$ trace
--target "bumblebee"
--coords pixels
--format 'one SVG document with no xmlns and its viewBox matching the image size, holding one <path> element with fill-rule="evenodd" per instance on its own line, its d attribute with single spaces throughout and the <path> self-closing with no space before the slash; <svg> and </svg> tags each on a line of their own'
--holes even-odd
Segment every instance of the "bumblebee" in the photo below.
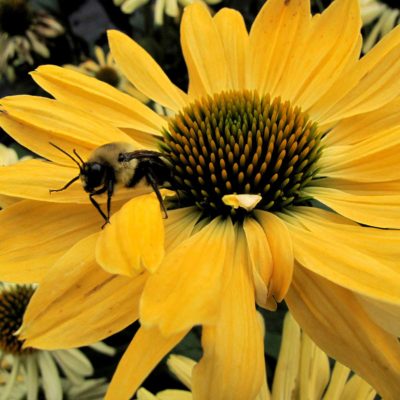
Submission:
<svg viewBox="0 0 400 400">
<path fill-rule="evenodd" d="M 159 187 L 170 181 L 171 175 L 171 170 L 167 163 L 163 160 L 163 154 L 155 151 L 147 150 L 136 150 L 133 145 L 129 143 L 116 142 L 106 144 L 99 147 L 94 150 L 87 161 L 84 161 L 74 148 L 73 153 L 76 158 L 55 144 L 49 143 L 63 153 L 75 162 L 79 168 L 79 174 L 60 189 L 49 189 L 50 193 L 63 191 L 80 178 L 84 190 L 88 193 L 90 201 L 105 221 L 103 227 L 109 222 L 111 207 L 111 201 L 116 185 L 121 185 L 128 188 L 133 188 L 142 182 L 152 187 L 159 201 L 164 214 L 164 218 L 167 218 L 167 213 Z M 106 214 L 102 209 L 94 197 L 102 194 L 107 192 L 107 209 Z"/>
</svg>

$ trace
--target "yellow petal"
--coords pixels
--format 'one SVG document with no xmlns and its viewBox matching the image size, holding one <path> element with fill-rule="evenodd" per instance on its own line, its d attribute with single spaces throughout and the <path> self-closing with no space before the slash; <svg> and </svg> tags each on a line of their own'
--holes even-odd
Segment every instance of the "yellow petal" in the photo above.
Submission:
<svg viewBox="0 0 400 400">
<path fill-rule="evenodd" d="M 258 394 L 255 398 L 255 400 L 271 400 L 271 396 L 266 379 L 263 380 L 261 388 Z"/>
<path fill-rule="evenodd" d="M 330 377 L 329 360 L 327 355 L 319 348 L 316 345 L 306 334 L 302 334 L 301 353 L 301 358 L 299 370 L 300 398 L 321 399 Z"/>
<path fill-rule="evenodd" d="M 182 390 L 174 389 L 168 389 L 161 391 L 154 395 L 145 389 L 141 387 L 137 392 L 136 397 L 137 395 L 137 400 L 192 400 L 193 398 L 191 392 Z"/>
<path fill-rule="evenodd" d="M 88 60 L 77 66 L 69 64 L 63 66 L 65 67 L 65 68 L 82 73 L 83 72 L 85 73 L 94 74 L 99 71 L 100 67 L 97 63 L 92 60 Z"/>
<path fill-rule="evenodd" d="M 363 233 L 364 227 L 353 227 L 349 225 L 341 225 L 342 229 L 332 228 L 322 220 L 317 224 L 307 224 L 307 229 L 298 224 L 306 223 L 306 218 L 297 216 L 292 219 L 287 218 L 289 222 L 287 225 L 293 239 L 294 252 L 296 260 L 306 268 L 323 277 L 339 285 L 348 289 L 375 299 L 381 299 L 387 302 L 400 305 L 400 273 L 389 264 L 385 263 L 385 259 L 379 257 L 379 252 L 374 255 L 363 251 L 363 247 L 359 248 L 357 244 L 362 241 L 373 240 Z M 383 234 L 380 241 L 384 242 Z M 375 245 L 380 242 L 375 240 Z M 376 237 L 380 239 L 377 233 Z"/>
<path fill-rule="evenodd" d="M 388 195 L 386 196 L 398 195 L 400 192 L 400 180 L 398 180 L 387 182 L 370 182 L 366 183 L 354 182 L 349 180 L 330 178 L 325 178 L 323 181 L 323 185 L 326 187 L 332 188 L 352 194 L 360 196 L 361 195 Z"/>
<path fill-rule="evenodd" d="M 160 143 L 160 135 L 152 134 L 134 129 L 121 127 L 123 128 L 119 128 L 128 135 L 134 140 L 137 142 L 141 149 L 142 148 L 158 151 L 159 151 Z"/>
<path fill-rule="evenodd" d="M 188 391 L 169 389 L 168 389 L 157 393 L 157 399 L 160 400 L 192 400 L 193 398 L 192 393 Z"/>
<path fill-rule="evenodd" d="M 207 225 L 202 230 L 180 244 L 167 254 L 156 273 L 149 278 L 142 296 L 141 307 L 141 323 L 145 326 L 152 326 L 157 325 L 162 333 L 166 335 L 175 333 L 201 323 L 212 323 L 216 321 L 221 292 L 224 284 L 223 279 L 223 273 L 227 264 L 232 262 L 230 252 L 235 246 L 234 232 L 230 220 L 224 221 L 218 218 Z"/>
<path fill-rule="evenodd" d="M 293 99 L 293 90 L 288 88 L 288 78 L 293 76 L 295 72 L 299 72 L 298 66 L 300 54 L 304 58 L 306 54 L 302 46 L 308 29 L 311 18 L 308 1 L 294 0 L 290 1 L 276 0 L 268 0 L 255 19 L 250 31 L 249 72 L 250 87 L 256 89 L 260 94 L 269 93 L 273 96 L 282 95 L 284 99 Z M 298 81 L 291 78 L 291 88 Z M 274 89 L 279 83 L 279 95 Z M 293 69 L 295 62 L 297 69 Z"/>
<path fill-rule="evenodd" d="M 380 108 L 364 114 L 359 115 L 343 120 L 328 133 L 324 139 L 324 143 L 328 146 L 335 145 L 345 145 L 358 143 L 380 132 L 385 132 L 390 131 L 400 126 L 400 116 L 398 112 L 400 105 L 400 99 L 397 98 L 390 103 Z"/>
<path fill-rule="evenodd" d="M 80 173 L 77 167 L 73 168 L 62 166 L 40 160 L 34 159 L 21 162 L 17 164 L 0 168 L 0 193 L 10 196 L 55 203 L 76 203 L 91 204 L 87 193 L 83 190 L 81 182 L 77 181 L 64 191 L 53 193 L 48 192 L 51 189 L 58 189 L 64 186 L 68 182 Z M 119 188 L 113 197 L 113 209 L 119 208 L 116 205 L 119 200 L 133 197 L 144 193 L 150 189 L 138 188 L 131 189 Z M 108 196 L 104 195 L 96 196 L 96 200 L 100 203 L 106 202 Z M 101 218 L 92 205 L 92 210 L 87 212 L 98 216 L 100 224 Z"/>
<path fill-rule="evenodd" d="M 187 332 L 179 333 L 175 335 L 167 337 L 163 336 L 156 328 L 145 328 L 141 327 L 137 332 L 131 343 L 125 352 L 114 374 L 104 400 L 118 400 L 131 398 L 142 382 L 151 371 L 174 346 L 183 339 Z"/>
<path fill-rule="evenodd" d="M 134 279 L 109 274 L 101 269 L 96 263 L 94 257 L 94 250 L 98 235 L 96 234 L 80 241 L 59 259 L 43 280 L 33 296 L 26 311 L 22 328 L 21 337 L 26 339 L 26 345 L 45 349 L 71 348 L 91 344 L 122 330 L 138 318 L 138 308 L 139 300 L 146 277 L 146 273 Z"/>
<path fill-rule="evenodd" d="M 231 80 L 225 56 L 224 49 L 221 38 L 210 14 L 204 4 L 196 3 L 185 8 L 182 19 L 181 26 L 181 44 L 184 57 L 187 65 L 189 76 L 189 93 L 198 97 L 223 91 L 229 89 Z"/>
<path fill-rule="evenodd" d="M 111 53 L 117 64 L 124 74 L 137 89 L 156 102 L 174 111 L 177 111 L 185 106 L 187 102 L 187 96 L 177 87 L 173 84 L 152 57 L 141 47 L 137 43 L 121 32 L 110 30 L 108 36 Z"/>
<path fill-rule="evenodd" d="M 186 207 L 174 210 L 168 211 L 168 219 L 165 220 L 165 247 L 168 252 L 172 251 L 176 247 L 184 241 L 190 237 L 198 220 L 199 220 L 201 216 L 201 212 L 195 207 Z"/>
<path fill-rule="evenodd" d="M 361 48 L 361 37 L 360 33 L 361 23 L 358 0 L 336 0 L 320 15 L 314 16 L 303 49 L 303 54 L 298 58 L 296 67 L 299 72 L 295 72 L 294 76 L 287 75 L 286 79 L 295 85 L 297 92 L 295 98 L 296 103 L 306 110 L 313 109 L 314 104 L 318 107 L 319 100 L 333 85 L 342 85 L 342 74 L 346 74 L 349 68 L 354 66 L 359 59 Z M 310 111 L 310 115 L 314 115 L 314 111 Z"/>
<path fill-rule="evenodd" d="M 317 234 L 321 234 L 321 228 L 326 229 L 326 234 L 322 237 L 328 237 L 331 241 L 335 241 L 339 243 L 344 243 L 370 256 L 377 258 L 383 262 L 394 271 L 398 271 L 398 262 L 399 252 L 398 245 L 400 241 L 400 231 L 396 230 L 385 230 L 368 227 L 361 227 L 350 220 L 344 218 L 337 214 L 317 208 L 303 207 L 294 207 L 293 212 L 297 221 L 300 221 L 302 225 L 311 231 Z"/>
<path fill-rule="evenodd" d="M 167 123 L 164 119 L 138 100 L 128 95 L 97 79 L 69 69 L 56 66 L 49 65 L 47 66 L 40 66 L 35 72 L 31 73 L 34 80 L 44 89 L 58 100 L 66 104 L 73 106 L 79 104 L 79 108 L 100 117 L 108 122 L 114 127 L 134 129 L 156 135 L 161 135 L 162 128 L 166 127 Z"/>
<path fill-rule="evenodd" d="M 98 46 L 95 46 L 94 48 L 94 52 L 100 66 L 101 65 L 105 65 L 106 63 L 105 56 L 104 52 L 102 48 Z"/>
<path fill-rule="evenodd" d="M 264 308 L 269 309 L 269 300 L 268 302 L 270 281 L 273 271 L 273 260 L 271 251 L 265 232 L 258 222 L 257 222 L 252 218 L 246 218 L 243 225 L 247 243 L 250 261 L 252 269 L 257 304 Z"/>
<path fill-rule="evenodd" d="M 233 400 L 254 399 L 258 394 L 265 379 L 265 372 L 262 328 L 255 309 L 255 302 L 251 268 L 247 261 L 246 243 L 243 231 L 239 232 L 239 236 L 234 249 L 234 262 L 227 269 L 225 275 L 225 288 L 220 299 L 220 306 L 218 319 L 215 325 L 203 325 L 202 336 L 203 356 L 193 371 L 192 378 L 193 394 L 196 399 L 205 400 L 211 399 L 216 400 L 228 399 Z"/>
<path fill-rule="evenodd" d="M 315 106 L 312 113 L 319 114 L 319 120 L 323 120 L 325 124 L 332 123 L 341 119 L 368 112 L 382 107 L 398 97 L 400 93 L 400 82 L 397 78 L 400 73 L 400 64 L 398 61 L 400 54 L 400 27 L 396 27 L 387 35 L 369 52 L 357 63 L 356 67 L 344 74 L 341 83 L 332 87 L 332 88 Z"/>
<path fill-rule="evenodd" d="M 17 141 L 34 152 L 48 159 L 67 165 L 75 165 L 72 161 L 58 150 L 48 143 L 53 142 L 68 152 L 75 148 L 82 158 L 86 159 L 91 151 L 96 147 L 111 142 L 126 142 L 138 145 L 126 134 L 97 117 L 71 105 L 63 104 L 55 100 L 39 97 L 22 95 L 18 96 L 7 97 L 1 100 L 3 110 L 0 114 L 0 126 Z"/>
<path fill-rule="evenodd" d="M 28 160 L 9 166 L 0 168 L 0 192 L 5 195 L 49 202 L 88 203 L 88 196 L 84 191 L 80 182 L 77 182 L 70 186 L 66 191 L 50 194 L 48 190 L 61 188 L 68 182 L 80 173 L 77 167 L 73 168 L 61 166 L 48 162 L 40 160 Z"/>
<path fill-rule="evenodd" d="M 366 225 L 384 228 L 400 228 L 400 196 L 397 192 L 394 196 L 369 194 L 367 195 L 348 192 L 324 187 L 310 187 L 305 190 L 305 193 L 346 217 Z"/>
<path fill-rule="evenodd" d="M 388 334 L 372 322 L 361 306 L 350 292 L 308 271 L 298 265 L 295 270 L 293 282 L 286 298 L 290 310 L 305 332 L 328 354 L 349 367 L 371 384 L 384 399 L 396 400 L 400 391 L 400 345 L 395 337 Z"/>
<path fill-rule="evenodd" d="M 111 273 L 120 274 L 128 276 L 134 276 L 141 273 L 146 269 L 151 272 L 155 271 L 161 262 L 164 256 L 164 226 L 160 208 L 160 204 L 154 193 L 138 197 L 126 203 L 111 219 L 110 224 L 106 225 L 99 237 L 96 248 L 96 258 L 99 264 L 107 271 Z"/>
<path fill-rule="evenodd" d="M 336 361 L 333 369 L 330 382 L 325 394 L 324 400 L 334 400 L 339 398 L 342 399 L 341 395 L 345 386 L 347 380 L 350 373 L 351 372 L 349 368 Z"/>
<path fill-rule="evenodd" d="M 157 400 L 157 397 L 147 390 L 148 389 L 143 388 L 139 388 L 139 390 L 137 391 L 135 400 Z"/>
<path fill-rule="evenodd" d="M 395 305 L 369 298 L 365 296 L 358 295 L 357 298 L 365 310 L 373 321 L 389 333 L 397 337 L 400 337 L 400 305 Z"/>
<path fill-rule="evenodd" d="M 255 215 L 257 220 L 263 228 L 269 244 L 272 255 L 273 263 L 273 269 L 269 291 L 269 296 L 272 296 L 278 302 L 282 301 L 290 285 L 293 273 L 294 257 L 292 243 L 292 239 L 288 229 L 283 221 L 272 213 L 261 211 L 256 211 Z"/>
<path fill-rule="evenodd" d="M 19 159 L 17 152 L 12 148 L 6 146 L 1 143 L 0 146 L 0 166 L 5 166 L 17 163 Z"/>
<path fill-rule="evenodd" d="M 99 229 L 98 219 L 88 206 L 83 206 L 63 204 L 54 204 L 32 201 L 21 201 L 0 212 L 0 222 L 3 232 L 0 241 L 0 277 L 2 281 L 8 281 L 24 283 L 33 282 L 39 282 L 50 269 L 53 263 L 75 243 Z"/>
<path fill-rule="evenodd" d="M 357 375 L 353 375 L 350 379 L 348 383 L 347 383 L 341 396 L 341 400 L 355 400 L 353 399 L 362 400 L 375 400 L 377 393 L 370 385 Z"/>
<path fill-rule="evenodd" d="M 323 176 L 360 182 L 380 182 L 396 180 L 400 178 L 400 156 L 399 158 L 400 147 L 399 130 L 395 127 L 391 131 L 381 132 L 372 136 L 365 140 L 355 145 L 330 146 L 324 149 L 320 162 L 321 167 L 319 173 Z"/>
<path fill-rule="evenodd" d="M 191 381 L 192 371 L 197 362 L 187 357 L 180 355 L 171 354 L 168 358 L 167 365 L 169 369 L 179 380 L 183 384 L 188 388 L 191 389 L 192 385 L 191 386 Z"/>
<path fill-rule="evenodd" d="M 12 205 L 21 200 L 21 199 L 15 197 L 4 195 L 0 195 L 0 208 L 3 209 L 4 209 Z"/>
<path fill-rule="evenodd" d="M 223 8 L 214 17 L 214 22 L 220 36 L 225 52 L 225 56 L 227 61 L 227 65 L 231 79 L 231 85 L 233 89 L 245 89 L 248 85 L 249 78 L 248 75 L 248 51 L 249 39 L 246 27 L 242 15 L 233 9 Z"/>
<path fill-rule="evenodd" d="M 298 379 L 300 363 L 301 337 L 301 331 L 299 326 L 293 318 L 291 314 L 287 313 L 284 320 L 283 330 L 280 350 L 272 387 L 272 399 L 291 399 L 298 384 Z"/>
</svg>

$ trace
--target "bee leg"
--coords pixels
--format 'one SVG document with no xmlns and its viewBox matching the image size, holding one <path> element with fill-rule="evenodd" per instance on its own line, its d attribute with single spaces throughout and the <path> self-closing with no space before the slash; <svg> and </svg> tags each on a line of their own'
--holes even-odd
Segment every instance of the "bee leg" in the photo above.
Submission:
<svg viewBox="0 0 400 400">
<path fill-rule="evenodd" d="M 49 189 L 49 193 L 55 192 L 59 192 L 64 190 L 66 189 L 76 181 L 79 179 L 80 175 L 78 175 L 71 180 L 61 188 L 59 189 Z"/>
<path fill-rule="evenodd" d="M 103 212 L 100 206 L 97 202 L 93 197 L 93 196 L 101 194 L 107 191 L 107 186 L 104 186 L 104 187 L 92 193 L 90 193 L 89 198 L 91 202 L 96 209 L 98 211 L 105 221 L 105 222 L 102 227 L 102 230 L 106 224 L 109 223 L 109 219 L 107 215 Z"/>
<path fill-rule="evenodd" d="M 108 183 L 107 184 L 107 215 L 106 224 L 109 223 L 110 214 L 111 210 L 111 200 L 114 190 L 114 186 L 115 182 L 114 179 L 109 179 Z"/>
<path fill-rule="evenodd" d="M 165 206 L 163 198 L 161 194 L 156 180 L 151 173 L 146 174 L 146 176 L 148 182 L 152 187 L 156 195 L 164 214 L 164 219 L 167 219 L 168 217 L 167 211 Z"/>
</svg>

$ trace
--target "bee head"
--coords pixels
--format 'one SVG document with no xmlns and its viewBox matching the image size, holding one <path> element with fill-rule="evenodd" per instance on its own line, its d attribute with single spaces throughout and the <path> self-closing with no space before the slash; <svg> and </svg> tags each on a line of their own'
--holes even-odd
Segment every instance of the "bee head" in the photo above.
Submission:
<svg viewBox="0 0 400 400">
<path fill-rule="evenodd" d="M 104 184 L 106 176 L 106 166 L 97 162 L 88 162 L 84 164 L 80 174 L 81 181 L 83 187 L 86 192 L 91 193 L 95 191 L 96 189 Z"/>
</svg>

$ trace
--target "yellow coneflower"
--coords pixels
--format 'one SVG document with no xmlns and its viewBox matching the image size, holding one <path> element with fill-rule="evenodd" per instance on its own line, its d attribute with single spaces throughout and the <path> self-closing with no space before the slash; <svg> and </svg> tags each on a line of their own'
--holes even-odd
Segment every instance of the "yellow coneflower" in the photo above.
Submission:
<svg viewBox="0 0 400 400">
<path fill-rule="evenodd" d="M 181 42 L 189 73 L 188 94 L 176 87 L 146 51 L 121 32 L 109 31 L 110 51 L 123 73 L 145 95 L 173 112 L 167 121 L 135 99 L 95 79 L 55 66 L 40 67 L 32 77 L 57 100 L 28 96 L 3 98 L 0 125 L 25 147 L 51 161 L 28 161 L 0 170 L 0 192 L 26 199 L 1 212 L 0 273 L 4 280 L 41 282 L 28 308 L 20 335 L 29 346 L 47 349 L 78 346 L 105 338 L 139 319 L 141 326 L 121 360 L 108 390 L 107 399 L 128 399 L 158 362 L 196 325 L 202 325 L 203 356 L 193 372 L 193 394 L 199 399 L 253 399 L 258 395 L 265 380 L 263 333 L 256 312 L 256 305 L 273 310 L 283 299 L 304 331 L 327 353 L 355 371 L 387 399 L 396 399 L 400 390 L 400 365 L 399 324 L 400 284 L 398 264 L 400 234 L 399 117 L 400 29 L 395 29 L 361 60 L 361 22 L 358 0 L 337 0 L 320 15 L 311 17 L 309 0 L 269 0 L 262 8 L 248 34 L 241 14 L 225 8 L 212 17 L 206 7 L 198 3 L 186 7 L 182 20 Z M 87 160 L 92 150 L 108 142 L 125 142 L 138 148 L 147 135 L 160 138 L 159 150 L 169 162 L 172 187 L 178 192 L 177 201 L 170 201 L 166 220 L 154 194 L 143 195 L 142 189 L 118 190 L 113 198 L 114 213 L 105 229 L 78 181 L 62 192 L 49 194 L 48 190 L 61 187 L 77 175 L 76 165 L 48 141 Z"/>
<path fill-rule="evenodd" d="M 221 2 L 221 0 L 155 0 L 154 9 L 154 21 L 156 25 L 163 25 L 164 21 L 164 13 L 168 16 L 174 18 L 178 18 L 181 12 L 180 7 L 184 7 L 191 4 L 195 1 L 199 1 L 205 4 L 213 5 Z M 130 14 L 136 11 L 137 9 L 150 2 L 150 0 L 113 0 L 115 5 L 121 8 L 123 13 Z"/>
<path fill-rule="evenodd" d="M 361 13 L 363 25 L 370 28 L 363 45 L 363 52 L 365 53 L 369 51 L 375 44 L 379 40 L 391 31 L 395 26 L 399 24 L 400 18 L 400 7 L 391 7 L 378 0 L 360 0 Z"/>
<path fill-rule="evenodd" d="M 58 400 L 63 399 L 63 384 L 59 368 L 67 379 L 67 393 L 73 390 L 83 393 L 87 390 L 88 383 L 85 384 L 85 378 L 93 374 L 94 370 L 88 358 L 78 349 L 48 351 L 27 348 L 23 348 L 23 343 L 16 334 L 22 322 L 22 318 L 30 299 L 35 291 L 35 287 L 31 285 L 17 285 L 0 283 L 0 360 L 4 365 L 0 366 L 10 373 L 5 377 L 4 384 L 0 389 L 1 400 L 8 400 L 13 397 L 18 397 L 18 393 L 25 393 L 29 400 L 37 400 L 39 393 L 39 388 L 43 389 L 47 399 Z M 91 345 L 94 350 L 111 355 L 115 353 L 114 349 L 102 343 Z M 103 385 L 103 394 L 105 389 Z"/>
<path fill-rule="evenodd" d="M 64 33 L 64 28 L 52 17 L 43 11 L 34 10 L 28 0 L 0 0 L 0 78 L 5 77 L 11 81 L 15 79 L 15 75 L 14 68 L 23 64 L 34 64 L 34 53 L 43 58 L 48 58 L 50 54 L 46 41 Z"/>
<path fill-rule="evenodd" d="M 91 76 L 135 97 L 144 102 L 148 102 L 148 98 L 135 89 L 133 85 L 129 82 L 121 72 L 112 57 L 111 53 L 105 54 L 104 50 L 99 46 L 95 46 L 94 51 L 96 60 L 89 59 L 77 66 L 69 64 L 64 66 L 65 67 L 82 73 Z"/>
</svg>

